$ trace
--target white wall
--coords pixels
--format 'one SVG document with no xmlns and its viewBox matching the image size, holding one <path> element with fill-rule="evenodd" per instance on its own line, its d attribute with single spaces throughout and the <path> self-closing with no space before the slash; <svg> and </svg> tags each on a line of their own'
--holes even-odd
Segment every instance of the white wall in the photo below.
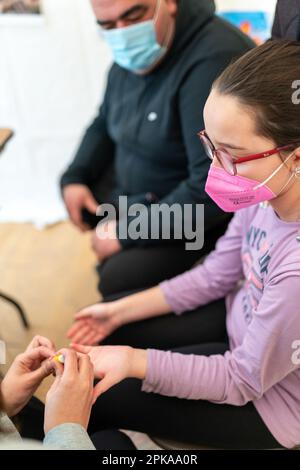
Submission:
<svg viewBox="0 0 300 470">
<path fill-rule="evenodd" d="M 32 18 L 16 17 L 12 20 L 4 16 L 0 20 L 0 127 L 12 127 L 16 132 L 16 136 L 0 159 L 0 221 L 32 221 L 38 225 L 54 222 L 65 217 L 65 211 L 61 202 L 57 184 L 58 176 L 71 158 L 80 140 L 83 130 L 94 115 L 103 93 L 107 68 L 110 62 L 109 51 L 97 34 L 94 18 L 88 0 L 43 0 L 45 18 Z M 251 9 L 259 8 L 274 9 L 275 0 L 217 0 L 218 6 L 223 9 L 240 8 Z"/>
<path fill-rule="evenodd" d="M 110 62 L 109 52 L 99 36 L 88 0 L 44 0 L 45 18 L 28 18 L 20 17 L 13 19 L 3 16 L 0 23 L 0 127 L 12 127 L 16 132 L 16 137 L 8 146 L 0 160 L 0 220 L 31 221 L 37 223 L 52 222 L 65 216 L 57 185 L 57 178 L 73 154 L 81 136 L 83 129 L 92 118 L 102 97 L 107 67 Z"/>
<path fill-rule="evenodd" d="M 230 10 L 234 9 L 243 10 L 263 10 L 271 12 L 274 12 L 277 0 L 215 0 L 218 8 L 224 10 Z"/>
</svg>

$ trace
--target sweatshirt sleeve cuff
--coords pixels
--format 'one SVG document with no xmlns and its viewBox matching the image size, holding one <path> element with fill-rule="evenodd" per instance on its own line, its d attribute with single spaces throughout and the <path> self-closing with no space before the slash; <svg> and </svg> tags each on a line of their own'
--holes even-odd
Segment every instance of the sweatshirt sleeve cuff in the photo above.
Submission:
<svg viewBox="0 0 300 470">
<path fill-rule="evenodd" d="M 178 296 L 178 283 L 176 279 L 176 278 L 169 280 L 168 280 L 161 283 L 159 285 L 160 288 L 163 293 L 166 300 L 168 304 L 176 315 L 180 315 L 181 314 L 187 310 L 183 304 L 183 303 L 179 294 Z"/>
<path fill-rule="evenodd" d="M 160 393 L 161 391 L 162 382 L 164 382 L 164 387 L 168 388 L 169 384 L 165 383 L 169 374 L 164 374 L 162 365 L 167 357 L 165 357 L 169 352 L 156 350 L 152 349 L 147 349 L 147 367 L 145 379 L 143 380 L 142 387 L 142 392 L 152 393 Z"/>
<path fill-rule="evenodd" d="M 59 182 L 61 191 L 63 191 L 63 190 L 66 186 L 74 184 L 78 184 L 88 186 L 88 183 L 86 179 L 78 175 L 70 175 L 66 174 L 62 176 Z"/>
<path fill-rule="evenodd" d="M 54 448 L 60 450 L 95 450 L 95 448 L 85 429 L 81 425 L 73 423 L 66 423 L 55 427 L 48 432 L 44 439 L 44 445 L 48 447 Z"/>
</svg>

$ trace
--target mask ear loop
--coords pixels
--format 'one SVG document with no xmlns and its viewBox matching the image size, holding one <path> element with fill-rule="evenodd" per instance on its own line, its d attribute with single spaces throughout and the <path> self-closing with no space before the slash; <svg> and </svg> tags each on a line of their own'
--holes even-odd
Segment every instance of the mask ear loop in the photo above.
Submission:
<svg viewBox="0 0 300 470">
<path fill-rule="evenodd" d="M 285 189 L 288 185 L 292 179 L 293 178 L 299 179 L 300 181 L 300 167 L 299 167 L 297 168 L 296 168 L 287 182 L 278 194 L 277 196 L 279 196 Z"/>
<path fill-rule="evenodd" d="M 264 186 L 275 176 L 276 176 L 285 165 L 288 160 L 294 155 L 294 152 L 290 154 L 285 161 L 283 161 L 281 165 L 264 181 L 258 185 L 253 188 L 253 190 L 257 190 Z M 290 182 L 292 178 L 296 176 L 294 171 L 293 173 L 284 187 L 283 187 L 278 195 L 282 193 L 282 192 L 287 186 Z"/>
<path fill-rule="evenodd" d="M 153 21 L 155 24 L 158 18 L 160 8 L 162 0 L 158 0 L 156 8 L 153 19 Z"/>
<path fill-rule="evenodd" d="M 292 179 L 296 177 L 296 175 L 294 171 L 293 173 L 290 177 L 287 182 L 280 191 L 277 195 L 277 197 L 282 194 L 282 193 L 286 188 L 289 184 Z"/>
</svg>

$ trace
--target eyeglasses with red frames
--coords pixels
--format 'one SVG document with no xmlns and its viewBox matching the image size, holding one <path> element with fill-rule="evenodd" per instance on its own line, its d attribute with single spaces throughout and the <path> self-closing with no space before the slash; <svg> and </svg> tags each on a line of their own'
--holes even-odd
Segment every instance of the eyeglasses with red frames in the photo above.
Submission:
<svg viewBox="0 0 300 470">
<path fill-rule="evenodd" d="M 273 155 L 282 151 L 290 149 L 295 148 L 295 144 L 285 145 L 287 146 L 278 147 L 269 151 L 264 152 L 239 158 L 235 158 L 225 149 L 216 149 L 213 143 L 212 143 L 205 130 L 204 130 L 200 132 L 199 131 L 198 135 L 202 143 L 206 153 L 208 157 L 212 160 L 216 158 L 226 172 L 233 176 L 237 175 L 237 164 L 256 160 L 265 158 Z"/>
</svg>

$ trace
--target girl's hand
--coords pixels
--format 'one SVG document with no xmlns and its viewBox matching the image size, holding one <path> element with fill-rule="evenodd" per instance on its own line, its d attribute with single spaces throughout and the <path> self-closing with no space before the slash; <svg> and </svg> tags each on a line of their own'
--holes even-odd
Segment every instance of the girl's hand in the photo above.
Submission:
<svg viewBox="0 0 300 470">
<path fill-rule="evenodd" d="M 164 294 L 159 286 L 111 302 L 95 304 L 80 311 L 75 317 L 75 322 L 68 332 L 68 336 L 73 343 L 93 346 L 98 344 L 113 333 L 115 330 L 124 325 L 171 313 L 172 309 L 165 298 Z"/>
<path fill-rule="evenodd" d="M 90 416 L 93 398 L 93 389 L 94 371 L 89 356 L 85 355 L 77 355 L 75 351 L 64 349 L 59 352 L 65 356 L 65 360 L 64 365 L 52 360 L 56 374 L 56 378 L 46 397 L 44 430 L 46 434 L 53 428 L 59 425 L 67 423 L 72 423 L 79 424 L 87 429 Z"/>
<path fill-rule="evenodd" d="M 120 325 L 117 313 L 117 302 L 112 302 L 108 303 L 100 303 L 85 308 L 75 315 L 75 322 L 69 330 L 67 335 L 74 343 L 94 346 L 98 344 L 113 333 Z"/>
<path fill-rule="evenodd" d="M 142 380 L 146 377 L 147 357 L 147 351 L 124 346 L 108 346 L 96 347 L 84 346 L 72 343 L 71 347 L 80 353 L 87 354 L 90 358 L 94 368 L 94 373 L 96 378 L 100 379 L 100 381 L 95 387 L 93 400 L 95 401 L 103 393 L 126 378 L 137 378 Z"/>
<path fill-rule="evenodd" d="M 55 354 L 55 349 L 53 343 L 46 338 L 37 335 L 32 341 L 24 353 L 17 356 L 1 384 L 1 392 L 6 412 L 10 417 L 16 415 L 28 402 L 45 377 L 52 373 L 53 367 L 49 361 L 44 361 Z"/>
</svg>

